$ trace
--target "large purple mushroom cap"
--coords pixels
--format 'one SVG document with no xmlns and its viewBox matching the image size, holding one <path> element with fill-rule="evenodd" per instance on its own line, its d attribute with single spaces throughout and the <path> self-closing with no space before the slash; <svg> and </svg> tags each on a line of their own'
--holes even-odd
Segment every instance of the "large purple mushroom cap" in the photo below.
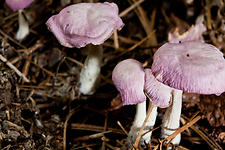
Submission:
<svg viewBox="0 0 225 150">
<path fill-rule="evenodd" d="M 61 44 L 66 47 L 76 47 L 78 48 L 83 47 L 90 43 L 97 45 L 101 44 L 110 37 L 115 29 L 121 29 L 124 25 L 121 19 L 118 15 L 118 6 L 114 3 L 105 2 L 103 3 L 80 3 L 69 6 L 60 11 L 60 13 L 49 18 L 46 23 L 49 29 L 56 37 Z"/>
<path fill-rule="evenodd" d="M 224 80 L 225 76 L 225 61 L 222 53 L 215 46 L 201 42 L 197 41 L 188 41 L 190 42 L 174 43 L 167 43 L 162 46 L 158 49 L 154 55 L 152 67 L 152 71 L 155 76 L 160 75 L 163 83 L 173 88 L 182 90 L 186 92 L 204 94 L 215 94 L 219 95 L 225 91 L 225 84 Z"/>
<path fill-rule="evenodd" d="M 171 103 L 172 97 L 172 91 L 173 89 L 166 85 L 165 85 L 157 80 L 153 75 L 151 69 L 145 69 L 145 83 L 144 88 L 146 92 L 147 95 L 149 96 L 153 103 L 155 105 L 162 108 L 168 107 Z"/>
<path fill-rule="evenodd" d="M 145 97 L 144 91 L 145 73 L 141 63 L 133 59 L 126 59 L 117 64 L 112 73 L 112 78 L 113 82 L 117 89 L 120 93 L 122 99 L 123 105 L 131 105 L 140 103 L 146 100 L 146 95 Z"/>
<path fill-rule="evenodd" d="M 17 10 L 26 8 L 27 6 L 31 4 L 33 0 L 7 0 L 5 1 L 7 5 L 7 6 L 13 10 L 13 11 L 17 11 Z"/>
</svg>

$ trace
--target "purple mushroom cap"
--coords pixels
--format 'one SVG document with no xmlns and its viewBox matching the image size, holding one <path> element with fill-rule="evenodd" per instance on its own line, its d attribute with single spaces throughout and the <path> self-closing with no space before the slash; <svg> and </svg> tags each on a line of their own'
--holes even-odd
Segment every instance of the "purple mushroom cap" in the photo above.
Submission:
<svg viewBox="0 0 225 150">
<path fill-rule="evenodd" d="M 66 47 L 76 47 L 78 48 L 83 47 L 90 43 L 97 45 L 101 44 L 110 37 L 115 29 L 121 29 L 124 25 L 121 19 L 118 15 L 118 6 L 114 3 L 105 2 L 103 3 L 80 3 L 69 6 L 60 11 L 60 13 L 49 18 L 46 23 L 49 29 L 56 37 L 61 44 Z"/>
<path fill-rule="evenodd" d="M 181 43 L 185 41 L 200 41 L 204 42 L 204 39 L 202 35 L 204 31 L 205 33 L 206 29 L 207 28 L 203 25 L 205 24 L 200 23 L 196 25 L 194 25 L 187 31 L 181 35 L 180 35 L 178 30 L 174 30 L 176 31 L 173 33 L 169 33 L 168 36 L 168 41 L 171 43 L 177 43 L 181 42 Z"/>
<path fill-rule="evenodd" d="M 172 91 L 173 89 L 166 85 L 165 85 L 157 80 L 153 75 L 151 69 L 145 69 L 145 83 L 144 88 L 146 92 L 146 93 L 151 99 L 154 105 L 158 106 L 159 107 L 164 108 L 169 106 L 172 98 Z"/>
<path fill-rule="evenodd" d="M 142 102 L 146 100 L 146 95 L 145 97 L 144 91 L 145 73 L 141 63 L 136 60 L 132 59 L 126 59 L 117 64 L 112 73 L 112 78 L 113 82 L 117 89 L 120 93 L 122 99 L 123 105 L 128 105 L 137 104 Z"/>
<path fill-rule="evenodd" d="M 5 1 L 7 5 L 7 6 L 13 10 L 13 11 L 17 11 L 17 10 L 26 8 L 27 6 L 31 4 L 33 0 L 7 0 Z"/>
<path fill-rule="evenodd" d="M 225 90 L 225 84 L 224 80 L 225 76 L 225 61 L 222 53 L 215 46 L 201 42 L 197 41 L 188 41 L 190 42 L 176 43 L 167 43 L 162 46 L 158 49 L 154 55 L 152 67 L 152 71 L 155 76 L 160 75 L 163 83 L 173 88 L 182 90 L 186 92 L 204 94 L 222 94 Z"/>
</svg>

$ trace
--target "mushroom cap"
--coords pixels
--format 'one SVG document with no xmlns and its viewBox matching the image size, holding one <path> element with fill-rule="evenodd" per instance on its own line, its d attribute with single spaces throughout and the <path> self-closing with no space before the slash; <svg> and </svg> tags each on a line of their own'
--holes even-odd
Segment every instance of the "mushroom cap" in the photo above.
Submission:
<svg viewBox="0 0 225 150">
<path fill-rule="evenodd" d="M 7 6 L 13 10 L 13 11 L 17 11 L 17 10 L 26 8 L 27 6 L 31 4 L 33 0 L 7 0 L 5 1 L 7 5 Z"/>
<path fill-rule="evenodd" d="M 154 105 L 158 106 L 159 107 L 164 108 L 169 106 L 172 98 L 172 91 L 173 89 L 166 85 L 165 85 L 157 80 L 152 73 L 151 69 L 145 69 L 145 83 L 144 88 L 146 92 L 146 93 L 151 99 Z"/>
<path fill-rule="evenodd" d="M 204 39 L 202 35 L 204 31 L 205 33 L 206 29 L 207 28 L 203 25 L 205 24 L 200 23 L 196 25 L 192 25 L 192 26 L 189 30 L 184 33 L 180 35 L 178 29 L 176 29 L 172 34 L 171 31 L 168 35 L 168 41 L 171 43 L 177 43 L 181 42 L 181 43 L 185 41 L 200 41 L 204 42 Z"/>
<path fill-rule="evenodd" d="M 152 67 L 152 71 L 155 76 L 160 75 L 163 83 L 173 88 L 182 90 L 186 92 L 204 94 L 222 94 L 225 90 L 225 84 L 224 80 L 225 74 L 225 61 L 222 53 L 215 46 L 201 42 L 197 41 L 188 41 L 190 42 L 176 43 L 167 43 L 162 46 L 158 49 L 154 55 Z"/>
<path fill-rule="evenodd" d="M 115 29 L 121 29 L 124 25 L 121 19 L 118 15 L 118 6 L 114 3 L 105 2 L 103 3 L 80 3 L 69 6 L 61 10 L 59 14 L 50 17 L 46 23 L 49 29 L 56 37 L 61 44 L 66 47 L 75 47 L 80 48 L 85 46 L 90 43 L 97 45 L 101 44 L 110 37 Z"/>
<path fill-rule="evenodd" d="M 120 93 L 122 99 L 123 105 L 130 105 L 140 103 L 146 100 L 146 97 L 144 93 L 144 89 L 145 75 L 144 70 L 141 63 L 136 60 L 132 59 L 126 59 L 117 64 L 112 73 L 112 78 L 113 82 L 117 89 Z"/>
</svg>

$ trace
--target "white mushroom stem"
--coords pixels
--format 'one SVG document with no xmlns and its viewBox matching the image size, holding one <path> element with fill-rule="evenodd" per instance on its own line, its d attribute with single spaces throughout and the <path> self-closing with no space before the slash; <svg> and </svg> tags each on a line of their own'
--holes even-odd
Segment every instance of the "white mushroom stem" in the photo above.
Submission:
<svg viewBox="0 0 225 150">
<path fill-rule="evenodd" d="M 18 13 L 18 22 L 19 26 L 18 30 L 16 34 L 16 37 L 15 37 L 18 41 L 22 41 L 29 33 L 29 25 L 25 18 L 24 19 L 23 10 L 19 10 Z"/>
<path fill-rule="evenodd" d="M 132 139 L 128 139 L 129 144 L 133 144 L 135 141 L 141 127 L 146 117 L 146 101 L 145 101 L 141 103 L 138 103 L 136 106 L 136 112 L 135 117 L 133 123 L 129 132 L 129 137 Z M 144 136 L 143 138 L 140 142 L 141 145 L 144 144 Z"/>
<path fill-rule="evenodd" d="M 182 92 L 184 91 L 174 89 L 173 92 L 173 98 L 172 105 L 169 107 L 167 109 L 163 117 L 162 124 L 161 137 L 164 138 L 168 137 L 170 135 L 175 132 L 175 130 L 179 128 L 180 126 L 180 119 L 182 103 Z M 179 145 L 181 138 L 181 134 L 179 134 L 170 142 L 175 145 Z"/>
<path fill-rule="evenodd" d="M 89 53 L 84 63 L 84 65 L 81 71 L 80 76 L 79 82 L 80 84 L 79 90 L 82 94 L 87 95 L 92 95 L 95 91 L 97 84 L 100 79 L 101 61 L 102 61 L 103 53 L 103 49 L 101 45 L 97 46 L 92 45 L 88 45 L 89 51 Z"/>
<path fill-rule="evenodd" d="M 141 128 L 146 117 L 146 101 L 143 102 L 138 104 L 137 104 L 136 108 L 136 112 L 135 117 L 133 123 L 129 132 L 129 137 L 132 139 L 128 139 L 130 145 L 131 144 L 135 142 L 140 129 L 142 129 Z M 158 107 L 154 106 L 146 124 L 146 125 L 142 133 L 142 135 L 146 132 L 153 128 L 153 126 L 154 126 L 157 114 L 157 108 Z M 149 142 L 151 139 L 151 132 L 150 132 L 146 134 L 141 138 L 141 139 L 139 143 L 141 145 L 145 145 L 145 143 L 149 143 Z M 131 140 L 133 141 L 130 141 Z"/>
</svg>

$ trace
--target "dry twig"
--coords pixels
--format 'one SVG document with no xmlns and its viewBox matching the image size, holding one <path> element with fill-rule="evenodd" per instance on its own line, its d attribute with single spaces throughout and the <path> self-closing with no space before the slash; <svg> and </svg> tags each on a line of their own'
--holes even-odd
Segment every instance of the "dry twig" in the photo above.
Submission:
<svg viewBox="0 0 225 150">
<path fill-rule="evenodd" d="M 0 54 L 0 60 L 4 62 L 5 64 L 6 62 L 6 65 L 16 72 L 18 76 L 22 77 L 22 79 L 26 82 L 30 82 L 30 80 L 22 73 L 12 64 L 8 61 L 7 60 L 7 59 Z"/>
<path fill-rule="evenodd" d="M 104 131 L 104 127 L 95 125 L 85 124 L 75 123 L 71 123 L 71 129 L 76 130 L 84 130 L 89 131 L 102 132 Z M 113 128 L 108 128 L 108 130 L 114 132 L 112 133 L 120 134 L 124 134 L 122 130 L 117 129 Z"/>
<path fill-rule="evenodd" d="M 10 40 L 22 48 L 26 49 L 26 47 L 18 42 L 13 38 L 8 35 L 0 29 L 0 33 L 6 38 Z"/>
<path fill-rule="evenodd" d="M 77 108 L 74 108 L 74 109 L 70 111 L 68 115 L 66 116 L 66 120 L 64 124 L 63 137 L 63 150 L 66 150 L 66 139 L 67 125 L 69 120 L 75 113 L 76 111 L 77 113 Z"/>
<path fill-rule="evenodd" d="M 210 147 L 211 149 L 215 149 L 222 150 L 223 148 L 213 139 L 209 137 L 211 136 L 207 136 L 203 131 L 201 131 L 197 125 L 192 125 L 194 126 L 189 127 L 196 132 Z M 191 120 L 189 119 L 183 115 L 181 117 L 186 120 Z"/>
<path fill-rule="evenodd" d="M 175 132 L 163 140 L 162 143 L 166 143 L 171 141 L 179 134 L 185 130 L 190 127 L 200 119 L 201 119 L 201 116 L 198 116 L 192 120 L 185 125 L 176 130 Z"/>
<path fill-rule="evenodd" d="M 129 7 L 123 11 L 118 15 L 121 17 L 123 17 L 135 8 L 143 2 L 146 0 L 140 0 L 134 3 Z"/>
</svg>

